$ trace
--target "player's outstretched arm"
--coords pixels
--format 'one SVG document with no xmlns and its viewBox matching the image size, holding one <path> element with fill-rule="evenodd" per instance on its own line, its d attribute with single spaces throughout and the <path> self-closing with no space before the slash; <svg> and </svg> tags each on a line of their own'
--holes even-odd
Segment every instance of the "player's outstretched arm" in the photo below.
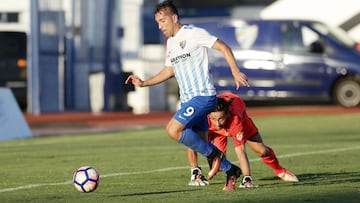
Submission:
<svg viewBox="0 0 360 203">
<path fill-rule="evenodd" d="M 134 85 L 135 86 L 139 87 L 143 87 L 143 85 L 144 81 L 139 78 L 139 77 L 135 75 L 131 75 L 125 80 L 125 84 L 130 84 L 130 83 Z"/>
<path fill-rule="evenodd" d="M 223 53 L 224 57 L 228 64 L 230 68 L 235 81 L 236 87 L 236 89 L 239 89 L 241 85 L 248 87 L 249 85 L 247 76 L 244 73 L 240 72 L 240 70 L 237 65 L 236 62 L 235 58 L 232 52 L 231 48 L 222 41 L 219 38 L 214 44 L 212 48 L 213 48 Z"/>
<path fill-rule="evenodd" d="M 125 80 L 125 84 L 130 84 L 130 83 L 137 87 L 141 87 L 152 86 L 163 82 L 173 77 L 174 75 L 174 73 L 172 67 L 167 67 L 166 65 L 160 72 L 154 76 L 144 81 L 137 76 L 135 75 L 131 75 Z"/>
</svg>

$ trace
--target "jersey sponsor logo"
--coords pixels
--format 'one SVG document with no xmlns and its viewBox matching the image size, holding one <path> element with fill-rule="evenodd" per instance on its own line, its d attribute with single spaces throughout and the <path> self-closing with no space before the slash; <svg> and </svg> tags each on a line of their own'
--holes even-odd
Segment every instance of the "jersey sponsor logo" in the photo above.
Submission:
<svg viewBox="0 0 360 203">
<path fill-rule="evenodd" d="M 185 61 L 186 59 L 191 57 L 191 54 L 190 53 L 186 53 L 181 55 L 180 55 L 170 59 L 170 60 L 172 64 L 176 64 L 180 62 L 181 61 Z"/>
</svg>

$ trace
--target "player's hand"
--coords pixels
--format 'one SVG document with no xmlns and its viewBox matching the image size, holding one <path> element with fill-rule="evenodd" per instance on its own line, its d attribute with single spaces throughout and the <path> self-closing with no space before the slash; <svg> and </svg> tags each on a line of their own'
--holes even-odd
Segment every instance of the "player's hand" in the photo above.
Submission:
<svg viewBox="0 0 360 203">
<path fill-rule="evenodd" d="M 234 77 L 237 91 L 239 89 L 241 85 L 244 86 L 248 87 L 251 85 L 249 85 L 247 76 L 243 73 L 242 72 L 238 72 L 238 74 L 236 75 L 234 75 Z"/>
<path fill-rule="evenodd" d="M 125 82 L 125 84 L 127 84 L 131 83 L 135 86 L 139 87 L 143 87 L 143 85 L 144 81 L 139 78 L 139 77 L 135 75 L 132 75 L 128 76 L 128 77 Z"/>
</svg>

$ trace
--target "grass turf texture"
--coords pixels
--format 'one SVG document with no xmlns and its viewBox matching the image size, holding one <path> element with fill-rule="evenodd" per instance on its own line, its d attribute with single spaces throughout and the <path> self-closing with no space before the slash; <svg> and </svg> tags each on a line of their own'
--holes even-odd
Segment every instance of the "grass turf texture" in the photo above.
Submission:
<svg viewBox="0 0 360 203">
<path fill-rule="evenodd" d="M 344 115 L 278 116 L 254 119 L 262 135 L 264 142 L 273 148 L 281 164 L 297 175 L 300 180 L 299 184 L 284 182 L 274 176 L 272 170 L 268 167 L 248 148 L 248 153 L 252 169 L 252 177 L 259 188 L 251 189 L 239 189 L 229 192 L 221 191 L 225 180 L 225 173 L 221 172 L 211 181 L 209 187 L 191 187 L 186 185 L 190 176 L 185 147 L 171 140 L 166 134 L 164 128 L 128 131 L 112 133 L 81 135 L 69 135 L 49 137 L 40 137 L 28 139 L 0 142 L 0 173 L 2 177 L 0 183 L 0 202 L 138 202 L 207 202 L 293 202 L 358 202 L 360 195 L 360 164 L 359 160 L 360 142 L 360 114 Z M 96 191 L 89 193 L 79 193 L 72 184 L 72 175 L 78 167 L 90 164 L 100 172 L 100 184 Z M 231 141 L 230 141 L 227 158 L 237 164 Z M 209 172 L 205 159 L 200 156 L 200 160 L 204 173 Z"/>
</svg>

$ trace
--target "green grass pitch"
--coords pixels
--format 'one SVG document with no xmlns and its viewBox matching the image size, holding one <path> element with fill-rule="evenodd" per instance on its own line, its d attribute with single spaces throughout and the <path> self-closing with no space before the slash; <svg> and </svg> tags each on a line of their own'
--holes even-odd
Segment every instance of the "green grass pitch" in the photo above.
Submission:
<svg viewBox="0 0 360 203">
<path fill-rule="evenodd" d="M 226 192 L 222 190 L 225 179 L 225 173 L 221 172 L 217 174 L 208 187 L 191 187 L 186 185 L 190 176 L 185 147 L 173 141 L 167 136 L 164 128 L 154 128 L 150 129 L 97 134 L 68 135 L 36 138 L 0 142 L 0 202 L 77 202 L 167 202 L 194 202 L 198 203 L 227 202 L 289 202 L 293 203 L 302 202 L 358 202 L 360 197 L 360 114 L 355 114 L 343 115 L 277 116 L 253 119 L 259 128 L 265 143 L 273 148 L 281 164 L 299 177 L 300 183 L 294 183 L 284 182 L 274 176 L 273 172 L 248 148 L 248 153 L 251 164 L 253 180 L 260 187 L 252 189 L 240 189 Z M 72 184 L 72 175 L 78 167 L 88 165 L 95 167 L 99 171 L 101 180 L 98 189 L 91 193 L 79 193 Z M 238 165 L 231 142 L 230 141 L 227 158 Z M 207 173 L 208 169 L 205 159 L 200 156 L 200 162 L 203 167 L 203 171 Z"/>
</svg>

